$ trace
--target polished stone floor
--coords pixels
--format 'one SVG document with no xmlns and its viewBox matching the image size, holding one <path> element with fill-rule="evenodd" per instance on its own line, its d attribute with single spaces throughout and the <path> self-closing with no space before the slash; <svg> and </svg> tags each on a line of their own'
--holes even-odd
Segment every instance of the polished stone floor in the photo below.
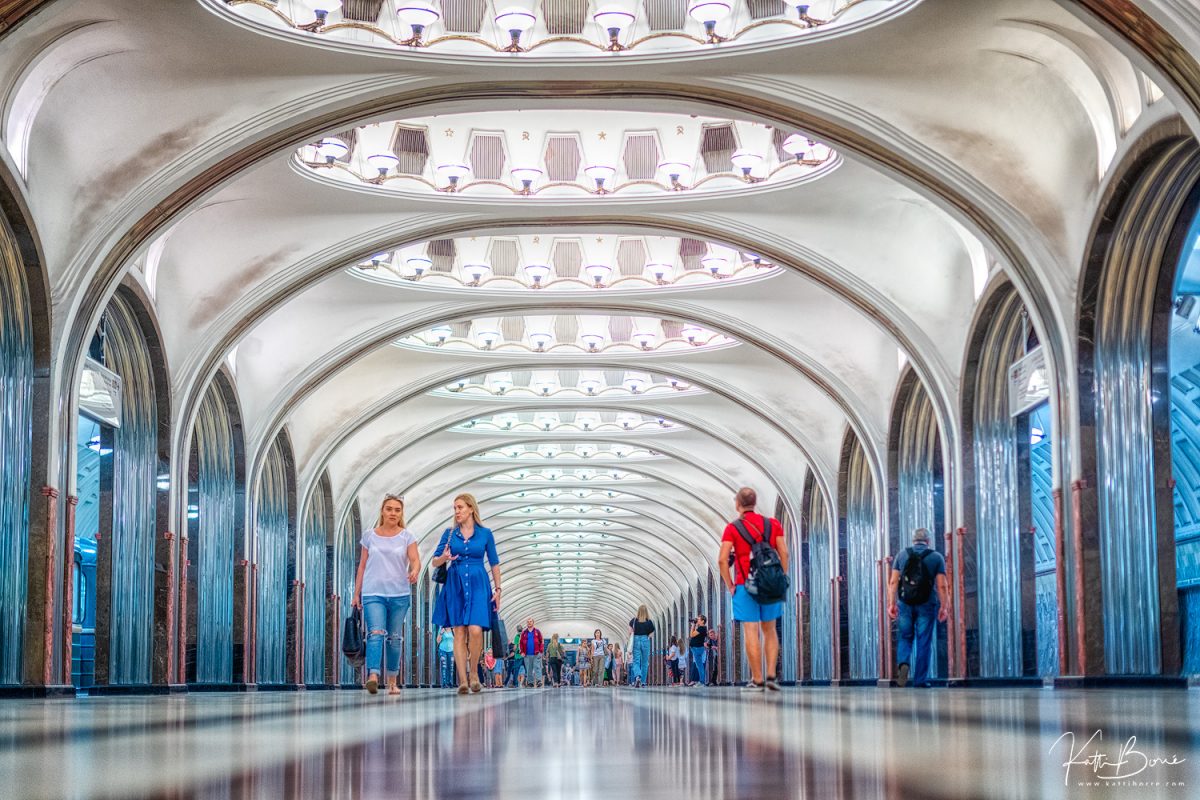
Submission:
<svg viewBox="0 0 1200 800">
<path fill-rule="evenodd" d="M 348 691 L 0 701 L 0 797 L 15 798 L 404 798 L 601 798 L 605 800 L 757 798 L 885 798 L 1200 797 L 1200 696 L 1195 691 L 986 689 L 974 690 L 789 689 L 777 695 L 745 695 L 734 689 L 576 689 L 502 690 L 461 698 L 439 690 L 406 690 L 400 699 Z"/>
</svg>

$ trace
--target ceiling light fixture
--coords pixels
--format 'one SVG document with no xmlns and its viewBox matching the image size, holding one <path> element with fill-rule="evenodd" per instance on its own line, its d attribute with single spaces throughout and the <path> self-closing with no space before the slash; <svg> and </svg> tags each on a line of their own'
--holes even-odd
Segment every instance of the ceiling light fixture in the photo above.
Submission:
<svg viewBox="0 0 1200 800">
<path fill-rule="evenodd" d="M 668 176 L 671 185 L 671 189 L 675 191 L 681 191 L 687 188 L 682 182 L 689 180 L 692 174 L 692 165 L 681 161 L 663 161 L 658 164 L 658 171 Z"/>
<path fill-rule="evenodd" d="M 681 330 L 681 334 L 686 338 L 689 343 L 697 346 L 702 343 L 698 340 L 703 335 L 704 331 L 700 326 L 694 325 L 686 325 Z"/>
<path fill-rule="evenodd" d="M 551 270 L 549 266 L 544 264 L 527 264 L 524 268 L 525 273 L 528 275 L 532 282 L 532 288 L 539 289 L 543 286 L 542 281 L 549 276 Z"/>
<path fill-rule="evenodd" d="M 585 271 L 592 279 L 596 288 L 601 288 L 605 285 L 603 280 L 613 271 L 610 266 L 602 264 L 593 264 L 585 267 Z"/>
<path fill-rule="evenodd" d="M 366 160 L 371 167 L 377 170 L 377 175 L 367 181 L 374 184 L 382 184 L 390 170 L 394 168 L 398 163 L 398 157 L 389 153 L 379 153 L 368 156 Z"/>
<path fill-rule="evenodd" d="M 411 257 L 406 260 L 406 265 L 413 273 L 412 280 L 420 279 L 423 275 L 432 265 L 431 259 L 424 257 Z"/>
<path fill-rule="evenodd" d="M 349 152 L 349 146 L 342 139 L 335 137 L 325 137 L 318 141 L 316 148 L 318 156 L 324 159 L 325 164 L 330 165 L 334 164 L 337 160 L 346 156 Z"/>
<path fill-rule="evenodd" d="M 406 0 L 397 4 L 396 12 L 401 22 L 410 25 L 412 33 L 411 37 L 400 42 L 400 44 L 417 47 L 422 46 L 422 35 L 425 28 L 440 19 L 440 13 L 428 0 Z"/>
<path fill-rule="evenodd" d="M 644 268 L 644 273 L 653 276 L 658 285 L 665 285 L 669 282 L 665 278 L 669 275 L 673 275 L 674 271 L 674 266 L 666 263 L 647 263 Z"/>
<path fill-rule="evenodd" d="M 430 332 L 437 340 L 437 345 L 440 346 L 444 344 L 448 338 L 452 335 L 453 331 L 451 327 L 447 325 L 440 325 L 431 329 Z"/>
<path fill-rule="evenodd" d="M 714 278 L 723 278 L 730 274 L 730 267 L 728 259 L 720 256 L 710 255 L 701 259 L 701 265 L 710 272 Z"/>
<path fill-rule="evenodd" d="M 476 333 L 476 340 L 484 350 L 489 350 L 500 340 L 501 336 L 499 331 L 485 329 Z"/>
<path fill-rule="evenodd" d="M 510 44 L 501 51 L 514 53 L 525 52 L 527 48 L 522 47 L 520 43 L 521 34 L 531 28 L 536 23 L 536 17 L 531 11 L 518 7 L 509 7 L 499 12 L 494 19 L 499 28 L 508 32 L 510 36 Z"/>
<path fill-rule="evenodd" d="M 635 15 L 629 11 L 616 6 L 605 6 L 597 11 L 593 16 L 593 20 L 608 32 L 609 43 L 605 50 L 612 52 L 628 49 L 624 45 L 620 44 L 619 39 L 622 30 L 632 24 L 635 19 Z"/>
<path fill-rule="evenodd" d="M 616 173 L 616 169 L 613 166 L 597 164 L 588 166 L 584 169 L 584 173 L 594 181 L 596 187 L 593 193 L 600 195 L 611 193 L 605 186 L 606 182 L 612 179 Z"/>
<path fill-rule="evenodd" d="M 809 28 L 813 28 L 827 23 L 827 20 L 817 19 L 809 16 L 810 3 L 790 2 L 797 10 L 799 20 L 804 23 Z"/>
<path fill-rule="evenodd" d="M 587 348 L 589 352 L 596 352 L 604 342 L 605 338 L 602 334 L 594 333 L 585 333 L 580 336 L 580 340 Z M 586 382 L 595 383 L 598 388 L 600 381 L 588 380 L 590 381 L 579 381 L 582 388 Z"/>
<path fill-rule="evenodd" d="M 632 335 L 632 340 L 644 351 L 650 351 L 657 337 L 655 333 L 650 331 L 635 331 Z M 629 385 L 627 380 L 626 387 Z"/>
<path fill-rule="evenodd" d="M 485 276 L 490 276 L 492 272 L 492 268 L 489 264 L 475 263 L 467 264 L 462 267 L 462 272 L 470 276 L 471 279 L 467 286 L 478 287 Z"/>
<path fill-rule="evenodd" d="M 533 332 L 529 334 L 529 340 L 534 346 L 536 352 L 544 352 L 547 347 L 553 342 L 554 338 L 552 333 L 544 332 Z"/>
<path fill-rule="evenodd" d="M 760 165 L 763 160 L 763 156 L 747 149 L 739 149 L 734 152 L 731 157 L 731 162 L 741 170 L 743 179 L 747 182 L 760 182 L 764 179 L 758 177 L 752 176 L 752 170 Z"/>
<path fill-rule="evenodd" d="M 694 0 L 688 6 L 688 14 L 694 19 L 703 23 L 707 36 L 707 43 L 713 44 L 727 41 L 726 37 L 719 36 L 715 30 L 717 22 L 726 19 L 732 12 L 732 4 L 726 0 Z"/>
<path fill-rule="evenodd" d="M 540 168 L 529 166 L 523 167 L 515 167 L 510 172 L 513 178 L 520 182 L 521 186 L 519 193 L 522 196 L 528 196 L 532 194 L 532 183 L 542 176 L 543 172 Z"/>
<path fill-rule="evenodd" d="M 298 0 L 300 6 L 313 12 L 315 19 L 311 22 L 297 26 L 301 30 L 309 32 L 317 32 L 326 24 L 328 14 L 341 8 L 342 0 Z"/>
<path fill-rule="evenodd" d="M 380 266 L 391 261 L 392 257 L 392 253 L 388 252 L 381 252 L 373 255 L 368 259 L 358 263 L 358 267 L 365 269 L 376 269 Z"/>
<path fill-rule="evenodd" d="M 437 174 L 447 180 L 447 185 L 438 190 L 449 193 L 453 193 L 457 191 L 460 180 L 470 174 L 470 166 L 460 163 L 446 163 L 438 166 L 436 170 Z"/>
</svg>

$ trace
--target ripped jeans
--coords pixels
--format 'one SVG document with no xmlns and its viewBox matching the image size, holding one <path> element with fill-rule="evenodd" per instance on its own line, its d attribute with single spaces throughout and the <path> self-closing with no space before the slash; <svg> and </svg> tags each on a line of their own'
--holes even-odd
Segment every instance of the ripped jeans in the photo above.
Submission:
<svg viewBox="0 0 1200 800">
<path fill-rule="evenodd" d="M 398 673 L 400 664 L 401 646 L 403 639 L 402 627 L 410 608 L 411 596 L 387 596 L 369 595 L 362 598 L 365 626 L 367 630 L 365 665 L 368 673 L 379 672 L 383 655 L 386 635 L 386 676 L 391 677 Z"/>
</svg>

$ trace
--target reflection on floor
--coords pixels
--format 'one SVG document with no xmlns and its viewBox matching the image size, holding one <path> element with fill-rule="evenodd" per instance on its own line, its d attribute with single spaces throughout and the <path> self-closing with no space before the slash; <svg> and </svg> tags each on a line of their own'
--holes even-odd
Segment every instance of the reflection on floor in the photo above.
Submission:
<svg viewBox="0 0 1200 800">
<path fill-rule="evenodd" d="M 0 702 L 0 782 L 5 797 L 328 798 L 606 798 L 851 798 L 1200 797 L 1199 699 L 1187 691 L 901 690 L 818 688 L 748 696 L 734 689 L 688 690 L 502 690 L 463 698 L 438 690 L 406 690 L 401 699 L 350 692 L 266 693 Z M 1074 734 L 1077 766 L 1064 766 L 1071 756 L 1068 731 Z M 1147 758 L 1182 762 L 1147 765 Z M 1084 745 L 1098 729 L 1103 737 Z"/>
</svg>

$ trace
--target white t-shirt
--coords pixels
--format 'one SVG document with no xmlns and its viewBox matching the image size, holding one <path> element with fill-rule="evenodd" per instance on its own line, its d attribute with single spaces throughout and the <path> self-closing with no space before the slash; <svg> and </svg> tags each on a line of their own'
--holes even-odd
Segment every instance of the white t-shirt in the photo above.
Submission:
<svg viewBox="0 0 1200 800">
<path fill-rule="evenodd" d="M 415 543 L 415 537 L 406 529 L 401 529 L 395 536 L 387 537 L 378 535 L 374 529 L 367 529 L 362 535 L 361 546 L 369 551 L 363 579 L 362 592 L 363 597 L 373 595 L 386 597 L 407 596 L 411 594 L 410 584 L 407 577 L 409 564 L 407 552 L 409 545 Z"/>
</svg>

